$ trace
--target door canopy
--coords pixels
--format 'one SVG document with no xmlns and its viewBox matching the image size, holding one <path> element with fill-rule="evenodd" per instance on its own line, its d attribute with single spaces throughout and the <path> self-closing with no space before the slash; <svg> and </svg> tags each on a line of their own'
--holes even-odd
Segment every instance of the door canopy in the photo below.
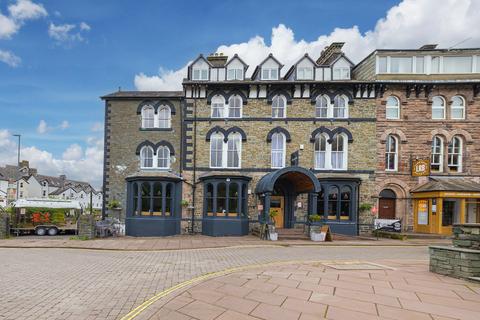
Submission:
<svg viewBox="0 0 480 320">
<path fill-rule="evenodd" d="M 255 192 L 256 194 L 273 193 L 274 187 L 277 181 L 285 182 L 293 186 L 295 193 L 316 193 L 320 192 L 320 184 L 318 180 L 311 171 L 299 166 L 291 166 L 274 171 L 267 174 L 261 178 L 256 187 Z"/>
</svg>

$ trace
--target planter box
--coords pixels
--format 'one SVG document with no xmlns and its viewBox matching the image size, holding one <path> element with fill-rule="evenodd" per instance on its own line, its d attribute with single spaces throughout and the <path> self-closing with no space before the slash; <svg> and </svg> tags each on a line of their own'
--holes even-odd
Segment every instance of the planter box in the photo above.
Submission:
<svg viewBox="0 0 480 320">
<path fill-rule="evenodd" d="M 270 232 L 269 237 L 271 241 L 277 241 L 278 239 L 278 233 L 271 233 Z"/>
</svg>

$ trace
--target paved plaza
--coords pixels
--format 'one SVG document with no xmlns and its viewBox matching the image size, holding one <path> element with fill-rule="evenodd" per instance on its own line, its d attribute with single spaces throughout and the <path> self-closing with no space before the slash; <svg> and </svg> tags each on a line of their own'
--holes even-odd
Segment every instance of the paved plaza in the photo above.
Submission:
<svg viewBox="0 0 480 320">
<path fill-rule="evenodd" d="M 370 319 L 476 319 L 480 319 L 480 285 L 428 273 L 428 249 L 424 246 L 389 247 L 385 246 L 258 246 L 156 251 L 123 251 L 32 248 L 0 248 L 0 319 L 244 319 L 315 319 L 326 317 L 332 319 Z M 165 290 L 187 281 L 191 283 L 157 300 L 152 300 Z M 233 272 L 195 281 L 198 276 L 229 269 Z M 354 264 L 351 270 L 341 264 Z"/>
</svg>

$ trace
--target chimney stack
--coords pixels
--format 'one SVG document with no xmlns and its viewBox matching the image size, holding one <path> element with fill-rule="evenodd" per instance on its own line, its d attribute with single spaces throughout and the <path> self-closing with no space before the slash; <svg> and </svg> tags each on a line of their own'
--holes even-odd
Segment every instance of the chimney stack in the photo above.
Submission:
<svg viewBox="0 0 480 320">
<path fill-rule="evenodd" d="M 208 61 L 215 67 L 224 67 L 228 59 L 228 56 L 223 55 L 223 53 L 211 53 L 207 58 Z"/>
<path fill-rule="evenodd" d="M 337 54 L 341 54 L 342 52 L 342 48 L 345 43 L 343 42 L 334 42 L 328 46 L 322 51 L 320 56 L 317 61 L 317 64 L 321 65 L 326 63 L 332 55 Z"/>
</svg>

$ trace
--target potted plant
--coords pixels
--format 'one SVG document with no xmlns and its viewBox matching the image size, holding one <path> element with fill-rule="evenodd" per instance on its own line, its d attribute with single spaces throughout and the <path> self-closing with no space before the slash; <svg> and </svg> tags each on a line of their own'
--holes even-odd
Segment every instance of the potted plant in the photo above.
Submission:
<svg viewBox="0 0 480 320">
<path fill-rule="evenodd" d="M 180 201 L 182 202 L 181 203 L 182 207 L 187 208 L 189 204 L 189 201 L 184 199 Z"/>
<path fill-rule="evenodd" d="M 121 210 L 120 203 L 117 199 L 113 199 L 109 201 L 107 205 L 107 209 L 112 212 L 112 216 L 115 215 L 113 218 L 115 218 L 119 219 L 120 217 L 120 212 Z"/>
<path fill-rule="evenodd" d="M 270 209 L 269 215 L 271 220 L 273 221 L 273 224 L 268 226 L 269 228 L 269 236 L 271 241 L 277 241 L 278 239 L 278 234 L 275 229 L 275 218 L 278 214 L 278 211 L 274 209 Z"/>
<path fill-rule="evenodd" d="M 316 215 L 311 215 L 309 216 L 310 228 L 310 239 L 313 241 L 322 241 L 322 237 L 320 232 L 322 215 L 314 214 Z"/>
</svg>

